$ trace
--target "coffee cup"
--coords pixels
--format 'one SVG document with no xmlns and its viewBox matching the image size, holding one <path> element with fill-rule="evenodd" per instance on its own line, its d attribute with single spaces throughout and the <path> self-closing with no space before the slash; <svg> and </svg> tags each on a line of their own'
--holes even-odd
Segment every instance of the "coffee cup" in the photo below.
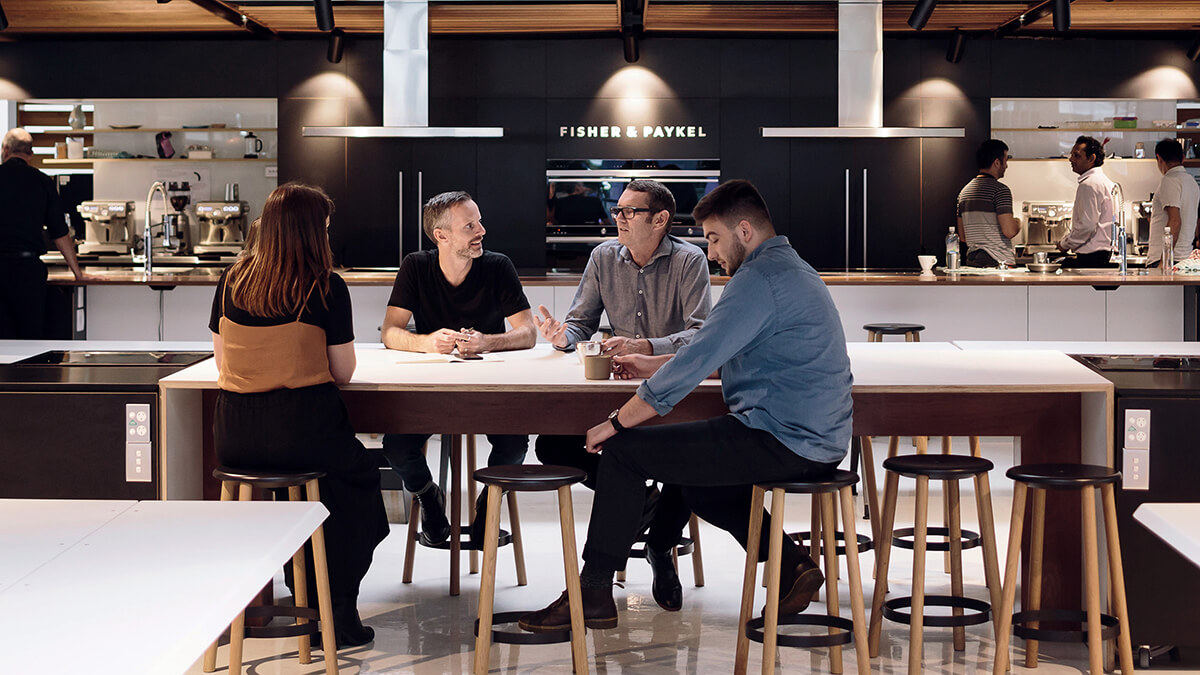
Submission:
<svg viewBox="0 0 1200 675">
<path fill-rule="evenodd" d="M 918 258 L 922 273 L 931 273 L 935 264 L 937 259 L 936 256 L 930 255 L 920 255 Z"/>
<path fill-rule="evenodd" d="M 580 341 L 576 343 L 575 347 L 577 354 L 581 359 L 588 356 L 600 355 L 603 350 L 601 341 Z"/>
<path fill-rule="evenodd" d="M 591 380 L 606 380 L 610 378 L 612 369 L 612 357 L 607 355 L 590 355 L 583 358 L 583 362 L 585 378 Z"/>
<path fill-rule="evenodd" d="M 84 139 L 80 137 L 68 137 L 66 141 L 66 150 L 68 159 L 84 159 Z"/>
</svg>

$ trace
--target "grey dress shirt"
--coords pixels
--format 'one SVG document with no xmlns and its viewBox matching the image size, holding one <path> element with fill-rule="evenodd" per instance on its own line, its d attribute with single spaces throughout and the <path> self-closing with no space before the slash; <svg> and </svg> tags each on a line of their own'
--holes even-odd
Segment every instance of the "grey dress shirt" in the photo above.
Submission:
<svg viewBox="0 0 1200 675">
<path fill-rule="evenodd" d="M 589 339 L 598 329 L 602 312 L 606 311 L 614 334 L 623 337 L 648 339 L 654 355 L 676 353 L 703 324 L 711 309 L 708 268 L 705 255 L 699 247 L 669 235 L 664 237 L 648 263 L 639 269 L 626 247 L 615 240 L 605 242 L 593 249 L 566 320 L 567 349 L 573 348 L 576 342 Z"/>
</svg>

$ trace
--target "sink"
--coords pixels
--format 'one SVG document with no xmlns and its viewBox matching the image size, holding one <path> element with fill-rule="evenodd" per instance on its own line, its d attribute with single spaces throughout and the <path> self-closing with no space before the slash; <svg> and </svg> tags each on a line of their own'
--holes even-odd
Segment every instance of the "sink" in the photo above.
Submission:
<svg viewBox="0 0 1200 675">
<path fill-rule="evenodd" d="M 77 350 L 51 350 L 14 362 L 18 366 L 150 366 L 171 365 L 184 366 L 192 364 L 212 356 L 212 352 L 165 352 L 143 351 L 99 351 Z"/>
<path fill-rule="evenodd" d="M 1184 356 L 1115 355 L 1077 355 L 1075 358 L 1098 371 L 1178 371 L 1195 372 L 1200 371 L 1200 357 Z"/>
</svg>

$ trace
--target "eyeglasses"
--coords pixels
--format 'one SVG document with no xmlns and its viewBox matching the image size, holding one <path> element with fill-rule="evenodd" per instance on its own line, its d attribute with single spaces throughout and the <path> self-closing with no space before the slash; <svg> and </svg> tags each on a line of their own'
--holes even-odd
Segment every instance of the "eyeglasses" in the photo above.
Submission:
<svg viewBox="0 0 1200 675">
<path fill-rule="evenodd" d="M 650 213 L 652 209 L 644 207 L 612 207 L 608 210 L 611 216 L 615 218 L 621 216 L 628 220 L 633 218 L 638 213 Z"/>
</svg>

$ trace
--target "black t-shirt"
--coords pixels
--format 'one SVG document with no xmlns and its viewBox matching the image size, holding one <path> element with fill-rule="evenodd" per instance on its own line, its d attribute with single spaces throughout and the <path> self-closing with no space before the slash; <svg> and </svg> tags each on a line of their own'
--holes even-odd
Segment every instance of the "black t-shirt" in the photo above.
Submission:
<svg viewBox="0 0 1200 675">
<path fill-rule="evenodd" d="M 318 290 L 314 290 L 300 316 L 300 322 L 319 327 L 325 331 L 328 345 L 338 345 L 352 342 L 354 338 L 351 301 L 347 286 L 342 278 L 335 273 L 331 273 L 328 293 L 323 303 Z M 249 326 L 272 326 L 283 325 L 295 321 L 296 314 L 279 317 L 261 317 L 253 315 L 235 306 L 226 284 L 228 269 L 225 269 L 218 283 L 212 307 L 209 328 L 214 333 L 219 333 L 219 320 L 221 316 L 221 299 L 224 294 L 225 317 L 239 324 Z"/>
<path fill-rule="evenodd" d="M 507 317 L 530 308 L 515 268 L 509 258 L 501 254 L 485 251 L 482 256 L 474 260 L 465 280 L 457 288 L 450 285 L 439 267 L 437 250 L 413 252 L 405 257 L 396 278 L 388 305 L 412 311 L 417 334 L 428 334 L 443 328 L 454 330 L 469 328 L 485 334 L 505 333 L 504 321 Z"/>
<path fill-rule="evenodd" d="M 42 254 L 46 251 L 43 234 L 44 226 L 52 239 L 57 239 L 68 233 L 64 210 L 51 178 L 17 156 L 0 165 L 0 256 L 24 253 Z"/>
</svg>

